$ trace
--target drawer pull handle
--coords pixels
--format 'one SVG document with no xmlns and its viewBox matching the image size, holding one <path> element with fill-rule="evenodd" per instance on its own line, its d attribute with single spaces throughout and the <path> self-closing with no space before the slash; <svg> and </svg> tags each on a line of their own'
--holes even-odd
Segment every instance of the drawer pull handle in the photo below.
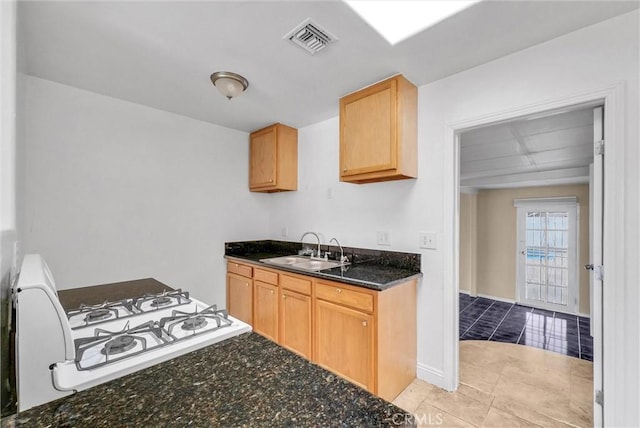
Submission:
<svg viewBox="0 0 640 428">
<path fill-rule="evenodd" d="M 342 291 L 342 290 L 338 288 L 336 289 L 337 293 L 341 293 Z"/>
<path fill-rule="evenodd" d="M 365 326 L 367 326 L 367 321 L 362 321 L 362 325 Z"/>
</svg>

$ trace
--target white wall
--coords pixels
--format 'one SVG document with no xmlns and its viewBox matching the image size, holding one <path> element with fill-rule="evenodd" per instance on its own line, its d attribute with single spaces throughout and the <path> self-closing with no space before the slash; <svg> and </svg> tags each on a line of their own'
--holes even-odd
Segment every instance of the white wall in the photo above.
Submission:
<svg viewBox="0 0 640 428">
<path fill-rule="evenodd" d="M 16 144 L 15 146 L 16 131 L 16 5 L 14 1 L 3 1 L 0 6 L 1 40 L 0 97 L 0 110 L 2 126 L 0 130 L 0 137 L 2 144 L 0 154 L 0 167 L 1 171 L 0 180 L 0 226 L 2 230 L 15 229 L 16 202 L 15 195 L 16 171 L 15 160 Z"/>
<path fill-rule="evenodd" d="M 266 235 L 268 220 L 265 204 L 269 196 L 247 192 L 248 162 L 248 134 L 85 91 L 26 75 L 25 161 L 24 186 L 18 192 L 24 200 L 23 253 L 40 252 L 52 268 L 59 289 L 147 277 L 153 277 L 169 285 L 189 290 L 198 299 L 225 306 L 225 266 L 223 258 L 225 241 L 262 238 Z"/>
<path fill-rule="evenodd" d="M 419 88 L 419 179 L 387 183 L 358 185 L 338 183 L 338 119 L 334 118 L 299 130 L 299 168 L 300 192 L 275 195 L 270 224 L 270 235 L 278 239 L 282 226 L 286 225 L 293 240 L 304 230 L 321 231 L 327 239 L 334 235 L 351 246 L 375 247 L 375 230 L 390 230 L 392 242 L 391 249 L 418 252 L 417 235 L 420 230 L 439 232 L 439 250 L 422 252 L 422 269 L 424 277 L 418 291 L 418 359 L 420 376 L 444 387 L 453 365 L 444 359 L 444 292 L 453 286 L 446 278 L 442 248 L 445 226 L 444 213 L 452 209 L 443 204 L 450 199 L 443 189 L 447 180 L 445 172 L 451 168 L 445 156 L 445 146 L 453 142 L 443 140 L 450 123 L 505 111 L 518 107 L 601 88 L 617 81 L 624 81 L 626 102 L 625 139 L 621 141 L 626 162 L 626 179 L 619 187 L 625 191 L 624 226 L 627 236 L 624 253 L 626 269 L 623 283 L 613 285 L 625 298 L 622 310 L 627 324 L 621 324 L 618 331 L 608 332 L 626 352 L 609 359 L 609 379 L 604 379 L 607 402 L 606 423 L 611 426 L 631 425 L 640 420 L 638 407 L 640 380 L 638 360 L 640 319 L 636 308 L 640 299 L 638 283 L 639 236 L 638 229 L 639 215 L 638 86 L 638 12 L 634 11 Z M 333 199 L 326 198 L 329 187 L 334 191 Z"/>
<path fill-rule="evenodd" d="M 16 231 L 16 76 L 16 1 L 1 1 L 0 6 L 0 41 L 1 45 L 0 70 L 0 391 L 0 404 L 4 410 L 10 398 L 9 383 L 9 338 L 8 329 L 10 317 L 10 291 L 12 280 L 12 271 L 15 265 L 14 246 L 17 240 Z"/>
</svg>

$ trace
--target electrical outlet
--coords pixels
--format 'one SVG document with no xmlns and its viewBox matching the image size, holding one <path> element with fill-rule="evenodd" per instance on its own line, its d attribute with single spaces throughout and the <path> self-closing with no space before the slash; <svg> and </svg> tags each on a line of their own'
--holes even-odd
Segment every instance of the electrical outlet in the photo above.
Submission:
<svg viewBox="0 0 640 428">
<path fill-rule="evenodd" d="M 419 232 L 419 247 L 425 249 L 430 249 L 434 250 L 437 249 L 437 234 L 434 232 Z"/>
<path fill-rule="evenodd" d="M 377 234 L 377 244 L 379 245 L 386 246 L 390 246 L 391 244 L 390 236 L 390 232 L 386 231 L 378 231 Z"/>
<path fill-rule="evenodd" d="M 284 225 L 281 229 L 281 236 L 284 237 L 288 237 L 288 228 L 285 226 Z"/>
</svg>

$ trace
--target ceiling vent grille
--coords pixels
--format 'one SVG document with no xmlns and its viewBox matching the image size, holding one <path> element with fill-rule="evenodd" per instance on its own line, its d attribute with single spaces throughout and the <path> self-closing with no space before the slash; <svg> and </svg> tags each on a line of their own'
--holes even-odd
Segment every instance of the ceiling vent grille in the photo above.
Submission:
<svg viewBox="0 0 640 428">
<path fill-rule="evenodd" d="M 283 37 L 294 44 L 302 48 L 313 56 L 318 52 L 323 49 L 329 44 L 338 40 L 337 38 L 309 18 L 308 18 Z"/>
</svg>

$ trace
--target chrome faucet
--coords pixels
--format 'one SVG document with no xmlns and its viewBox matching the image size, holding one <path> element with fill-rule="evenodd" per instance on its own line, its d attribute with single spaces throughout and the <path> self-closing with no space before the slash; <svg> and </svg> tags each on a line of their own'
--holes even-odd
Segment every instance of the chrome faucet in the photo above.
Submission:
<svg viewBox="0 0 640 428">
<path fill-rule="evenodd" d="M 316 237 L 316 238 L 318 242 L 317 254 L 316 257 L 319 258 L 321 257 L 320 240 L 320 238 L 318 234 L 314 232 L 309 231 L 307 232 L 306 232 L 301 236 L 300 241 L 301 241 L 301 243 L 305 236 L 310 234 Z M 312 258 L 313 256 L 313 252 L 311 256 Z"/>
<path fill-rule="evenodd" d="M 332 238 L 329 242 L 330 245 L 331 243 L 331 242 L 335 241 L 340 250 L 340 263 L 344 263 L 349 261 L 348 260 L 344 255 L 343 249 L 339 242 L 336 238 Z"/>
</svg>

